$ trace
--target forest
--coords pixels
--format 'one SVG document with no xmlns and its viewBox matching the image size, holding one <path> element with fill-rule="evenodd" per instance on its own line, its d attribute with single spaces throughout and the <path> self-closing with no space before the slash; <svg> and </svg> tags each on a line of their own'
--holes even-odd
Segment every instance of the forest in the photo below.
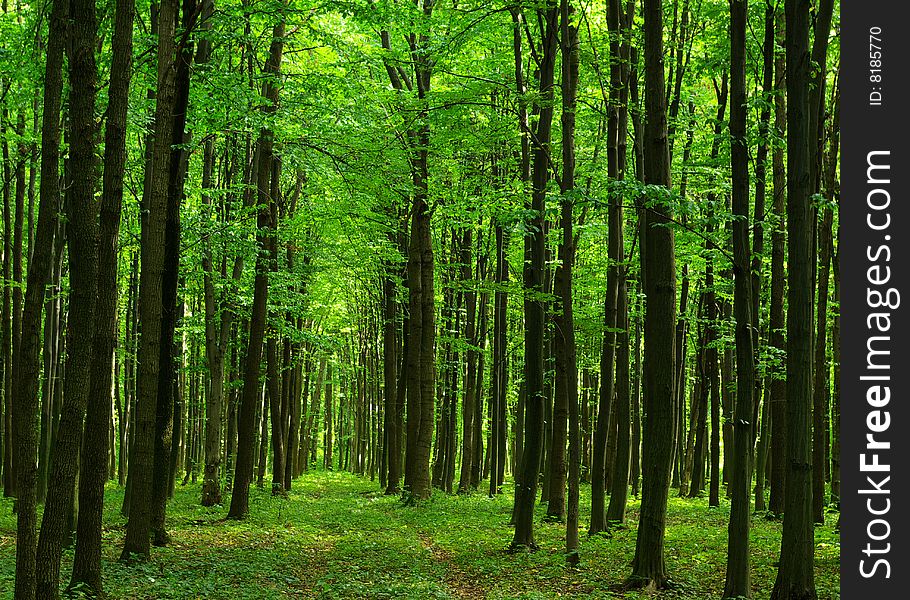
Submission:
<svg viewBox="0 0 910 600">
<path fill-rule="evenodd" d="M 74 598 L 697 598 L 807 600 L 839 598 L 839 3 L 829 0 L 526 0 L 2 0 L 0 25 L 0 120 L 2 216 L 0 596 L 20 600 Z"/>
</svg>

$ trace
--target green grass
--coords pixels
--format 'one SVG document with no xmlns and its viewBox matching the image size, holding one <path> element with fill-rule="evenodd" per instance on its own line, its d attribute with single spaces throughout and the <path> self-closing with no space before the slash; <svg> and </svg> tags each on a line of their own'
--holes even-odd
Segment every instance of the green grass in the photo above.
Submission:
<svg viewBox="0 0 910 600">
<path fill-rule="evenodd" d="M 265 490 L 252 488 L 250 517 L 244 522 L 222 521 L 227 509 L 199 507 L 200 486 L 179 487 L 167 513 L 172 542 L 168 548 L 154 548 L 149 563 L 128 567 L 117 562 L 126 524 L 119 512 L 123 491 L 111 486 L 106 492 L 103 559 L 105 588 L 111 598 L 154 599 L 401 598 L 550 598 L 566 596 L 597 598 L 644 598 L 644 593 L 620 591 L 634 552 L 638 500 L 630 500 L 627 527 L 590 538 L 582 533 L 580 569 L 571 570 L 564 567 L 564 524 L 543 522 L 544 508 L 539 506 L 536 536 L 541 549 L 534 553 L 509 554 L 511 491 L 492 500 L 482 493 L 466 496 L 447 496 L 438 492 L 417 507 L 404 506 L 397 498 L 381 496 L 377 483 L 345 473 L 315 472 L 296 480 L 288 500 L 274 498 Z M 666 549 L 674 589 L 658 594 L 658 599 L 719 598 L 723 585 L 729 503 L 723 500 L 721 508 L 708 508 L 706 499 L 684 500 L 670 497 Z M 754 514 L 752 524 L 752 568 L 755 599 L 767 599 L 773 586 L 782 524 Z M 828 525 L 816 528 L 816 581 L 819 600 L 839 598 L 839 537 L 834 530 L 837 514 L 829 514 Z M 11 597 L 15 570 L 15 520 L 10 499 L 0 502 L 0 598 Z M 588 523 L 589 486 L 582 486 L 581 524 Z M 68 580 L 72 549 L 65 551 L 62 575 Z"/>
</svg>

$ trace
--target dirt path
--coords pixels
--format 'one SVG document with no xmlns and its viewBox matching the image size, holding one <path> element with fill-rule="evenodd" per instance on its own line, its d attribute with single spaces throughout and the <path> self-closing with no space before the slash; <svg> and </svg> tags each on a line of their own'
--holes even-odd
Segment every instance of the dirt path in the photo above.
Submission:
<svg viewBox="0 0 910 600">
<path fill-rule="evenodd" d="M 452 594 L 458 598 L 474 600 L 481 600 L 486 598 L 486 590 L 475 577 L 465 572 L 453 559 L 452 553 L 436 544 L 430 536 L 424 532 L 419 532 L 418 536 L 422 546 L 431 553 L 434 559 L 445 567 L 445 582 Z"/>
</svg>

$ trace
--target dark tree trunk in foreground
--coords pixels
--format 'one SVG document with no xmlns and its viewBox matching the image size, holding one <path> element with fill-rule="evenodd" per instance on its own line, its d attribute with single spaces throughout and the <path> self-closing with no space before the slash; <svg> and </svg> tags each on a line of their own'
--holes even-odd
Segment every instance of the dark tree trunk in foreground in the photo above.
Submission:
<svg viewBox="0 0 910 600">
<path fill-rule="evenodd" d="M 511 545 L 512 549 L 536 549 L 533 532 L 534 508 L 536 499 L 544 432 L 543 424 L 545 397 L 543 352 L 545 325 L 545 302 L 540 296 L 543 291 L 546 247 L 544 224 L 546 189 L 549 173 L 548 159 L 553 116 L 554 74 L 558 46 L 557 35 L 558 7 L 551 2 L 543 9 L 539 9 L 539 17 L 544 25 L 539 83 L 541 100 L 536 136 L 537 143 L 534 149 L 530 227 L 525 239 L 526 264 L 525 269 L 525 375 L 526 405 L 524 423 L 524 442 L 519 470 L 520 477 L 516 487 L 514 502 L 515 533 Z"/>
<path fill-rule="evenodd" d="M 674 231 L 666 225 L 670 217 L 669 207 L 658 201 L 642 212 L 644 237 L 642 247 L 643 288 L 647 301 L 645 317 L 643 378 L 644 384 L 644 407 L 642 473 L 642 499 L 635 556 L 629 585 L 662 589 L 668 580 L 664 554 L 667 501 L 672 467 L 674 406 L 676 281 Z M 662 3 L 658 0 L 644 0 L 644 11 L 646 114 L 644 137 L 644 175 L 646 184 L 670 188 L 670 168 L 667 140 L 666 100 L 664 89 L 662 26 Z"/>
<path fill-rule="evenodd" d="M 95 594 L 102 594 L 101 560 L 102 540 L 102 518 L 106 477 L 105 458 L 110 450 L 107 436 L 101 434 L 111 421 L 111 365 L 117 340 L 118 260 L 118 241 L 123 193 L 123 178 L 126 155 L 126 119 L 132 59 L 132 30 L 134 11 L 134 0 L 118 0 L 115 12 L 115 26 L 112 50 L 113 57 L 105 136 L 105 149 L 100 218 L 100 236 L 96 309 L 96 327 L 92 350 L 91 376 L 79 488 L 79 502 L 81 509 L 78 517 L 76 546 L 70 587 L 85 586 Z"/>
<path fill-rule="evenodd" d="M 724 598 L 747 598 L 751 596 L 751 583 L 749 565 L 749 531 L 751 512 L 751 489 L 753 433 L 753 397 L 755 390 L 754 355 L 753 348 L 752 281 L 749 233 L 749 191 L 748 152 L 746 134 L 747 108 L 746 103 L 745 42 L 747 22 L 747 0 L 733 0 L 730 5 L 731 31 L 730 117 L 733 225 L 733 262 L 736 362 L 736 401 L 734 410 L 732 464 L 730 487 L 732 499 L 728 535 L 727 567 Z"/>
<path fill-rule="evenodd" d="M 772 156 L 773 192 L 772 211 L 776 218 L 771 234 L 771 285 L 769 319 L 769 344 L 782 354 L 786 351 L 784 300 L 786 284 L 786 275 L 784 270 L 786 235 L 786 201 L 787 185 L 784 154 L 784 147 L 776 144 Z M 786 432 L 786 385 L 785 366 L 781 364 L 772 369 L 770 385 L 771 447 L 770 491 L 768 509 L 773 514 L 779 515 L 783 513 L 785 496 L 787 439 Z M 783 137 L 787 126 L 785 99 L 783 93 L 777 93 L 774 99 L 774 127 L 776 135 Z M 784 88 L 786 75 L 786 59 L 782 52 L 775 55 L 775 89 L 781 92 Z M 778 44 L 784 45 L 784 11 L 777 12 L 776 37 Z"/>
<path fill-rule="evenodd" d="M 162 303 L 159 350 L 159 378 L 156 407 L 151 524 L 154 545 L 163 546 L 170 542 L 165 526 L 166 508 L 172 475 L 170 461 L 174 432 L 175 385 L 177 380 L 177 362 L 174 345 L 174 335 L 178 319 L 178 297 L 181 233 L 180 208 L 183 196 L 185 151 L 181 145 L 187 142 L 185 127 L 189 97 L 190 73 L 193 57 L 193 45 L 187 37 L 196 23 L 196 0 L 183 0 L 181 26 L 184 31 L 177 56 L 175 98 L 169 128 L 158 130 L 161 134 L 170 136 L 167 169 L 164 266 L 162 276 Z"/>
<path fill-rule="evenodd" d="M 561 390 L 568 413 L 569 456 L 568 475 L 568 503 L 566 513 L 566 542 L 567 564 L 574 565 L 579 564 L 578 547 L 579 494 L 581 456 L 579 418 L 578 378 L 573 301 L 573 265 L 575 257 L 575 236 L 573 232 L 573 199 L 567 196 L 575 191 L 575 118 L 577 89 L 579 74 L 578 28 L 569 22 L 574 10 L 567 0 L 562 0 L 560 30 L 562 58 L 562 155 L 563 169 L 561 183 L 561 217 L 562 239 L 559 249 L 561 262 L 556 289 L 562 314 L 557 313 L 555 338 L 557 363 L 557 396 Z M 554 433 L 554 445 L 557 437 Z"/>
<path fill-rule="evenodd" d="M 89 390 L 91 353 L 84 350 L 92 345 L 95 317 L 98 246 L 98 216 L 94 199 L 95 180 L 95 95 L 97 75 L 94 46 L 97 30 L 94 1 L 74 0 L 70 6 L 72 16 L 69 64 L 71 92 L 70 103 L 70 165 L 72 177 L 67 208 L 70 286 L 69 312 L 63 406 L 54 447 L 48 494 L 38 544 L 36 597 L 49 599 L 58 597 L 60 559 L 64 542 L 71 532 L 74 490 L 83 430 L 83 422 Z M 106 424 L 102 434 L 107 437 Z"/>
<path fill-rule="evenodd" d="M 810 132 L 808 128 L 809 32 L 809 0 L 786 0 L 786 85 L 788 105 L 787 118 L 787 193 L 788 238 L 787 351 L 787 451 L 786 492 L 779 568 L 771 598 L 775 600 L 811 600 L 816 598 L 814 579 L 814 534 L 812 518 L 812 483 L 810 445 L 810 415 L 812 402 L 811 355 L 812 284 L 810 198 Z"/>
<path fill-rule="evenodd" d="M 140 338 L 137 353 L 138 370 L 137 389 L 137 409 L 135 423 L 134 445 L 130 455 L 130 470 L 128 486 L 130 490 L 129 518 L 121 559 L 128 560 L 134 558 L 145 559 L 149 556 L 152 512 L 152 487 L 154 466 L 156 418 L 159 381 L 162 310 L 162 285 L 165 256 L 165 228 L 167 213 L 168 168 L 171 150 L 170 127 L 174 105 L 176 73 L 174 34 L 178 0 L 161 0 L 158 18 L 158 80 L 152 155 L 148 180 L 150 186 L 143 212 L 139 298 Z"/>
<path fill-rule="evenodd" d="M 11 403 L 7 394 L 7 410 L 13 404 L 17 436 L 16 447 L 18 471 L 15 475 L 18 489 L 15 598 L 32 600 L 35 596 L 37 449 L 38 441 L 35 436 L 35 422 L 38 406 L 39 356 L 39 338 L 46 286 L 51 274 L 55 231 L 57 224 L 56 214 L 59 204 L 58 167 L 60 152 L 60 115 L 62 84 L 62 66 L 69 5 L 67 1 L 59 0 L 53 3 L 50 16 L 44 87 L 44 110 L 42 124 L 42 144 L 40 198 L 35 244 L 29 266 L 22 323 L 18 373 L 19 379 L 15 400 Z M 7 429 L 4 441 L 7 445 L 4 454 L 9 459 L 11 446 L 9 438 L 11 430 Z M 4 466 L 8 473 L 11 462 L 7 462 Z M 9 369 L 13 365 L 6 363 L 5 368 Z"/>
</svg>

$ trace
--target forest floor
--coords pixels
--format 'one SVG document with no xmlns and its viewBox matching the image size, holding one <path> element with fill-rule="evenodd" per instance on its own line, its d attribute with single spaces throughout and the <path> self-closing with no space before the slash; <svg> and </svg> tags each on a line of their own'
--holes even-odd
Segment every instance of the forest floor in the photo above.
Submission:
<svg viewBox="0 0 910 600">
<path fill-rule="evenodd" d="M 634 553 L 639 501 L 630 499 L 627 527 L 592 537 L 581 533 L 581 568 L 571 571 L 564 566 L 564 524 L 542 522 L 546 510 L 541 505 L 535 531 L 540 550 L 534 553 L 507 554 L 512 532 L 508 524 L 512 505 L 511 490 L 493 500 L 479 492 L 469 496 L 449 496 L 439 493 L 417 507 L 404 506 L 397 498 L 381 495 L 377 483 L 350 474 L 317 471 L 295 481 L 288 500 L 272 497 L 267 489 L 251 489 L 250 516 L 245 522 L 222 521 L 227 509 L 199 507 L 200 485 L 179 486 L 167 513 L 172 542 L 168 548 L 154 548 L 150 562 L 129 568 L 117 562 L 125 531 L 125 520 L 119 513 L 123 491 L 112 485 L 106 492 L 103 561 L 105 588 L 110 598 L 141 599 L 414 598 L 521 598 L 530 599 L 569 596 L 595 598 L 645 598 L 645 593 L 620 589 Z M 729 501 L 723 500 L 720 508 L 708 508 L 706 499 L 681 499 L 670 497 L 666 546 L 668 567 L 676 587 L 655 596 L 661 599 L 719 598 L 723 587 Z M 756 600 L 768 598 L 774 582 L 782 523 L 754 514 L 752 524 L 752 574 Z M 838 514 L 829 512 L 826 526 L 816 527 L 816 582 L 819 600 L 839 598 L 839 537 L 834 528 Z M 10 499 L 0 501 L 0 598 L 11 597 L 15 570 L 15 520 Z M 583 527 L 588 523 L 590 486 L 582 486 L 581 519 Z M 67 580 L 73 552 L 65 551 L 62 572 Z"/>
</svg>

